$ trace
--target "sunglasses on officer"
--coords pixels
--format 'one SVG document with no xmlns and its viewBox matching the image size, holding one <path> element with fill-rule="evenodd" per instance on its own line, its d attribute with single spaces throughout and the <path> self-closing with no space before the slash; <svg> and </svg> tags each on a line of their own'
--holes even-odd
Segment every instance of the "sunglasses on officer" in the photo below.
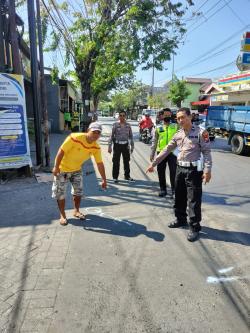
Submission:
<svg viewBox="0 0 250 333">
<path fill-rule="evenodd" d="M 119 114 L 119 117 L 126 117 L 126 115 L 124 114 Z"/>
</svg>

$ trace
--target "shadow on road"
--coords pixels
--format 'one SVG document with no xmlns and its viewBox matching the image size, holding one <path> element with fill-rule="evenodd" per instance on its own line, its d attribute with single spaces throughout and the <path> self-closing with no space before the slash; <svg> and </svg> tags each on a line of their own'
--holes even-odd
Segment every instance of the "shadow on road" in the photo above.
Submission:
<svg viewBox="0 0 250 333">
<path fill-rule="evenodd" d="M 137 180 L 134 182 L 129 183 L 128 181 L 121 179 L 118 184 L 114 184 L 113 180 L 108 180 L 108 187 L 106 192 L 104 192 L 106 197 L 110 199 L 114 198 L 115 199 L 119 200 L 119 202 L 115 201 L 114 202 L 110 201 L 109 204 L 112 205 L 117 205 L 121 203 L 121 202 L 142 204 L 160 208 L 172 208 L 173 204 L 172 198 L 168 195 L 163 198 L 158 197 L 158 182 L 149 181 L 145 180 Z M 88 197 L 95 196 L 99 194 L 94 188 L 88 188 Z M 86 206 L 86 202 L 87 198 L 85 200 L 84 206 Z"/>
<path fill-rule="evenodd" d="M 126 237 L 136 237 L 140 235 L 144 235 L 156 241 L 161 242 L 165 239 L 165 235 L 159 232 L 147 230 L 146 225 L 140 224 L 125 220 L 117 220 L 103 216 L 88 214 L 87 219 L 83 221 L 72 219 L 68 220 L 70 224 L 77 226 L 83 226 L 84 230 L 90 231 L 107 234 Z"/>
<path fill-rule="evenodd" d="M 232 193 L 228 194 L 222 194 L 210 192 L 206 192 L 204 193 L 203 194 L 204 202 L 206 202 L 208 204 L 218 205 L 237 206 L 237 207 L 240 206 L 250 203 L 250 196 L 248 195 L 236 195 Z M 236 198 L 238 200 L 232 201 L 232 199 L 234 199 Z M 230 201 L 231 199 L 231 203 Z"/>
<path fill-rule="evenodd" d="M 213 240 L 226 242 L 235 243 L 247 246 L 250 246 L 250 235 L 249 233 L 233 231 L 224 230 L 216 229 L 209 227 L 204 226 L 202 227 L 202 231 L 200 234 L 201 238 L 206 239 L 211 239 Z"/>
</svg>

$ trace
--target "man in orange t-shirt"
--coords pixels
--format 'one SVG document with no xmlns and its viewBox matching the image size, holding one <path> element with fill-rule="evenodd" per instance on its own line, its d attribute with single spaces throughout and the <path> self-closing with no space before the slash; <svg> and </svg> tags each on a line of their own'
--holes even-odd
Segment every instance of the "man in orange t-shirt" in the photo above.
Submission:
<svg viewBox="0 0 250 333">
<path fill-rule="evenodd" d="M 72 191 L 74 206 L 74 211 L 73 215 L 77 218 L 81 219 L 85 219 L 85 215 L 79 211 L 82 194 L 82 166 L 86 160 L 93 156 L 97 165 L 100 174 L 102 178 L 102 188 L 106 189 L 107 185 L 104 165 L 102 161 L 101 150 L 99 144 L 96 142 L 99 138 L 101 134 L 102 128 L 100 124 L 96 122 L 90 124 L 87 133 L 73 133 L 67 137 L 59 149 L 55 159 L 55 165 L 52 171 L 54 176 L 54 179 L 52 187 L 52 197 L 58 200 L 57 201 L 60 213 L 60 225 L 67 225 L 68 223 L 65 212 L 65 198 L 67 183 L 70 182 L 72 186 Z"/>
</svg>

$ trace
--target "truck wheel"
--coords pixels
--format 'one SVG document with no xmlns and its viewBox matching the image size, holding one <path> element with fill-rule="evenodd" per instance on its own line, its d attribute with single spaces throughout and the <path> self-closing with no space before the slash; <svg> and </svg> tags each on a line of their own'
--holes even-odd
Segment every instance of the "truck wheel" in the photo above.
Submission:
<svg viewBox="0 0 250 333">
<path fill-rule="evenodd" d="M 231 140 L 231 148 L 233 153 L 239 155 L 244 154 L 245 151 L 245 147 L 244 140 L 242 136 L 238 134 L 234 134 Z"/>
</svg>

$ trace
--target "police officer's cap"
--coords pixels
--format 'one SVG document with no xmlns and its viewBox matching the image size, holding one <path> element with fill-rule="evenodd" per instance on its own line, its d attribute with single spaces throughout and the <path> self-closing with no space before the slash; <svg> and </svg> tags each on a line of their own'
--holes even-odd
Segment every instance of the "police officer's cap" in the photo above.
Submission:
<svg viewBox="0 0 250 333">
<path fill-rule="evenodd" d="M 162 108 L 160 112 L 162 112 L 163 115 L 164 113 L 165 112 L 171 112 L 172 113 L 171 109 L 166 107 L 167 108 Z"/>
</svg>

